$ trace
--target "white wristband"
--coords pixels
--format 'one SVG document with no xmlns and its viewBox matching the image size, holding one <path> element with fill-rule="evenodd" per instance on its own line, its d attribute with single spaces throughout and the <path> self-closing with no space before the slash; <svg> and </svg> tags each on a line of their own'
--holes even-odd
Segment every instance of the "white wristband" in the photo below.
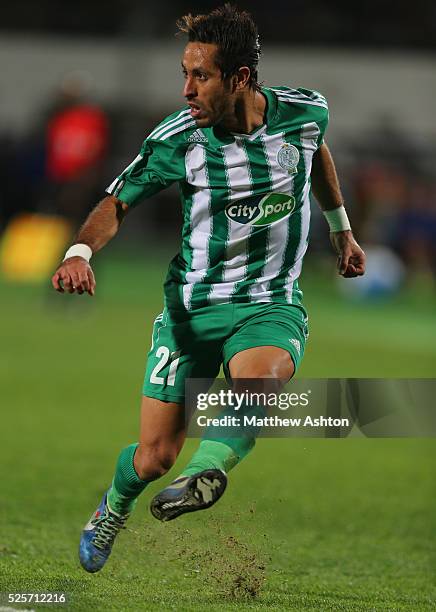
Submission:
<svg viewBox="0 0 436 612">
<path fill-rule="evenodd" d="M 88 263 L 92 255 L 92 250 L 88 245 L 81 243 L 73 245 L 69 248 L 65 254 L 63 261 L 71 257 L 78 256 L 83 257 Z"/>
<path fill-rule="evenodd" d="M 323 211 L 323 213 L 329 225 L 330 232 L 338 232 L 342 231 L 351 230 L 351 226 L 344 206 L 342 205 L 334 209 Z"/>
</svg>

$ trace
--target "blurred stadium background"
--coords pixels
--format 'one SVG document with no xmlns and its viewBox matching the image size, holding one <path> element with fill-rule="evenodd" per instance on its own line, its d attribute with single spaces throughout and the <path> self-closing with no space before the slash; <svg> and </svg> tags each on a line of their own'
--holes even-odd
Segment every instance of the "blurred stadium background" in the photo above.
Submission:
<svg viewBox="0 0 436 612">
<path fill-rule="evenodd" d="M 116 239 L 95 261 L 97 297 L 56 295 L 50 288 L 49 278 L 81 220 L 104 193 L 105 186 L 135 157 L 143 140 L 158 120 L 182 104 L 180 58 L 183 42 L 174 38 L 176 19 L 185 12 L 206 12 L 217 2 L 148 3 L 136 0 L 98 2 L 41 0 L 2 7 L 0 50 L 0 248 L 2 459 L 2 540 L 0 544 L 0 590 L 64 590 L 73 593 L 72 609 L 107 608 L 109 592 L 117 609 L 198 609 L 230 609 L 222 589 L 198 583 L 202 575 L 193 560 L 204 545 L 204 530 L 215 528 L 197 516 L 170 532 L 179 543 L 189 524 L 194 552 L 177 566 L 167 564 L 163 547 L 169 541 L 160 526 L 144 526 L 145 500 L 110 569 L 96 581 L 80 573 L 74 557 L 78 531 L 110 477 L 118 448 L 136 437 L 138 400 L 152 322 L 162 305 L 161 286 L 169 259 L 177 252 L 181 217 L 176 188 L 167 190 L 133 211 Z M 436 121 L 436 10 L 434 2 L 422 0 L 395 6 L 385 1 L 361 3 L 277 0 L 273 3 L 237 2 L 252 12 L 259 26 L 263 50 L 259 73 L 264 84 L 301 86 L 320 90 L 330 102 L 330 125 L 326 140 L 332 148 L 355 233 L 369 254 L 368 274 L 363 280 L 341 282 L 336 278 L 326 225 L 314 204 L 310 247 L 301 281 L 311 321 L 311 337 L 300 376 L 312 377 L 434 377 L 436 372 Z M 436 449 L 433 441 L 370 441 L 356 438 L 343 441 L 261 441 L 256 452 L 233 476 L 234 489 L 215 515 L 231 532 L 231 510 L 255 503 L 255 523 L 249 513 L 240 515 L 241 533 L 263 548 L 259 525 L 268 545 L 267 581 L 259 604 L 270 609 L 435 610 L 434 568 L 434 484 L 432 477 Z M 251 566 L 239 548 L 240 566 Z M 280 473 L 280 500 L 273 480 Z M 58 536 L 58 548 L 53 551 L 52 532 Z M 194 587 L 199 601 L 187 593 Z M 189 443 L 181 464 L 193 446 Z"/>
<path fill-rule="evenodd" d="M 181 41 L 174 38 L 176 17 L 187 11 L 214 7 L 211 1 L 196 6 L 183 1 L 160 6 L 135 1 L 96 3 L 75 2 L 70 9 L 61 10 L 50 0 L 8 7 L 3 16 L 0 56 L 5 67 L 1 74 L 2 102 L 0 109 L 1 174 L 0 193 L 2 230 L 19 213 L 61 214 L 76 227 L 89 209 L 102 195 L 103 189 L 136 154 L 146 134 L 165 114 L 182 105 L 180 69 Z M 327 138 L 335 155 L 346 200 L 358 238 L 374 251 L 374 281 L 371 287 L 376 293 L 414 283 L 434 287 L 436 264 L 436 158 L 434 102 L 436 88 L 435 53 L 435 4 L 421 0 L 412 7 L 399 7 L 393 19 L 388 3 L 368 3 L 360 10 L 340 2 L 276 3 L 273 10 L 262 4 L 245 3 L 259 23 L 263 47 L 260 76 L 267 85 L 286 83 L 320 90 L 329 100 L 332 116 Z M 176 188 L 161 194 L 135 212 L 135 222 L 129 224 L 117 245 L 137 243 L 140 247 L 157 238 L 159 244 L 177 243 L 180 218 Z M 315 207 L 311 255 L 317 261 L 329 252 L 328 235 Z"/>
</svg>

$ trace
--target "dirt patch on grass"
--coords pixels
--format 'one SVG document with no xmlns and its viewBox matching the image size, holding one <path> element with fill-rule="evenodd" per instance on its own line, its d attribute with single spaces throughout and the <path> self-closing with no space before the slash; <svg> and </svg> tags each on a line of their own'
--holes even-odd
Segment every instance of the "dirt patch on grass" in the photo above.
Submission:
<svg viewBox="0 0 436 612">
<path fill-rule="evenodd" d="M 219 523 L 219 519 L 208 519 L 205 525 L 207 536 L 206 540 L 193 530 L 180 530 L 177 534 L 175 549 L 177 556 L 183 563 L 185 570 L 197 574 L 205 589 L 223 597 L 234 599 L 249 599 L 257 597 L 265 581 L 266 565 L 263 554 L 252 545 L 242 540 L 240 536 L 229 533 L 228 527 Z"/>
<path fill-rule="evenodd" d="M 261 546 L 252 544 L 254 540 L 259 541 L 259 533 L 254 522 L 254 509 L 250 509 L 243 513 L 226 513 L 219 516 L 202 513 L 201 520 L 190 520 L 186 517 L 170 523 L 154 523 L 145 527 L 142 537 L 138 538 L 147 549 L 151 549 L 169 563 L 177 563 L 186 579 L 194 579 L 199 593 L 207 597 L 223 598 L 229 600 L 251 600 L 258 596 L 266 580 L 266 567 L 269 557 Z M 137 537 L 142 535 L 136 531 Z M 243 528 L 244 534 L 239 533 Z"/>
</svg>

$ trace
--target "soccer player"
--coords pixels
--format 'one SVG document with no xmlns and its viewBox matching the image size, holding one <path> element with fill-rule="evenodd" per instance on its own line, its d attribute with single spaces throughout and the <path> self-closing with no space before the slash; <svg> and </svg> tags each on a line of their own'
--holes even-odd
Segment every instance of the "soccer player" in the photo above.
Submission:
<svg viewBox="0 0 436 612">
<path fill-rule="evenodd" d="M 52 279 L 55 290 L 94 294 L 95 280 L 88 259 L 115 235 L 122 220 L 130 210 L 174 182 L 179 184 L 183 213 L 181 252 L 171 261 L 165 285 L 164 311 L 156 318 L 144 380 L 139 441 L 121 450 L 112 484 L 82 533 L 79 561 L 88 572 L 100 571 L 109 556 L 116 535 L 124 525 L 143 489 L 170 469 L 182 447 L 185 438 L 184 387 L 186 378 L 215 379 L 222 364 L 229 380 L 269 378 L 283 383 L 292 378 L 303 356 L 307 333 L 307 317 L 298 283 L 309 232 L 311 186 L 329 224 L 331 241 L 338 255 L 338 272 L 346 278 L 364 274 L 365 255 L 354 239 L 344 207 L 332 157 L 323 139 L 328 120 L 327 102 L 319 92 L 285 86 L 261 88 L 256 77 L 260 50 L 257 29 L 250 15 L 227 4 L 206 15 L 184 16 L 177 25 L 188 38 L 182 59 L 186 106 L 164 119 L 145 140 L 138 156 L 107 189 L 108 194 L 90 214 Z M 206 435 L 181 475 L 150 502 L 153 516 L 164 521 L 213 505 L 225 491 L 228 471 L 238 464 L 255 445 L 253 436 L 219 439 Z"/>
</svg>

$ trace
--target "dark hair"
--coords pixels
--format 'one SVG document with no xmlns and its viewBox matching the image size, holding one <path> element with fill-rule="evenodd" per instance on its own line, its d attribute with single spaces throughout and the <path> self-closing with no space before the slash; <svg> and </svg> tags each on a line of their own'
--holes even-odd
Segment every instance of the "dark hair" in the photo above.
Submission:
<svg viewBox="0 0 436 612">
<path fill-rule="evenodd" d="M 244 11 L 240 12 L 237 8 L 228 3 L 223 6 L 215 9 L 209 13 L 196 15 L 188 14 L 177 21 L 177 26 L 180 31 L 188 35 L 189 42 L 196 42 L 216 44 L 218 48 L 216 62 L 222 73 L 223 79 L 234 75 L 241 66 L 246 66 L 250 68 L 249 87 L 256 89 L 260 88 L 257 81 L 258 76 L 257 69 L 259 58 L 261 53 L 257 28 L 250 14 Z"/>
</svg>

